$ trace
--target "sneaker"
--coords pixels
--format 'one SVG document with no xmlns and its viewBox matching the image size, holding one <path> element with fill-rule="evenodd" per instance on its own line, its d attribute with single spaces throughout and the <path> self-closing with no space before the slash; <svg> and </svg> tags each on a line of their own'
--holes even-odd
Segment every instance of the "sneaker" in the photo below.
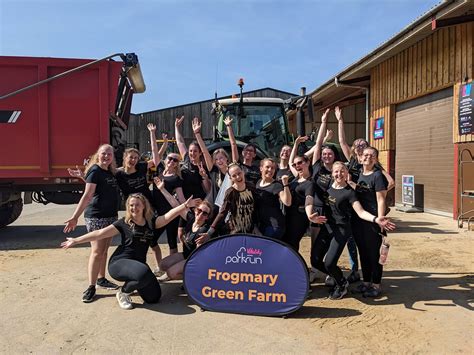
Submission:
<svg viewBox="0 0 474 355">
<path fill-rule="evenodd" d="M 156 267 L 153 271 L 154 275 L 157 277 L 159 277 L 163 275 L 164 274 L 166 273 L 163 271 L 158 267 Z"/>
<path fill-rule="evenodd" d="M 352 291 L 355 293 L 360 293 L 362 294 L 368 291 L 371 287 L 372 286 L 362 283 L 361 284 L 357 286 L 355 290 Z"/>
<path fill-rule="evenodd" d="M 371 287 L 370 287 L 363 293 L 363 297 L 368 298 L 376 298 L 380 296 L 382 292 L 381 288 Z"/>
<path fill-rule="evenodd" d="M 116 284 L 111 282 L 104 277 L 97 280 L 96 285 L 102 288 L 110 290 L 115 290 L 119 288 L 120 287 Z"/>
<path fill-rule="evenodd" d="M 325 286 L 331 287 L 335 287 L 336 286 L 336 282 L 335 279 L 328 275 L 327 274 L 325 281 Z"/>
<path fill-rule="evenodd" d="M 354 283 L 360 280 L 360 276 L 358 271 L 352 271 L 348 277 L 347 280 L 349 283 Z"/>
<path fill-rule="evenodd" d="M 121 289 L 116 293 L 116 297 L 118 301 L 120 308 L 128 310 L 133 309 L 133 306 L 130 295 L 129 293 L 122 292 L 122 289 Z"/>
<path fill-rule="evenodd" d="M 314 280 L 316 280 L 318 276 L 318 272 L 316 268 L 311 267 L 309 273 L 309 282 L 312 283 L 316 281 Z"/>
<path fill-rule="evenodd" d="M 93 301 L 95 297 L 96 291 L 95 285 L 91 285 L 83 292 L 82 301 L 85 303 L 89 303 Z"/>
<path fill-rule="evenodd" d="M 171 280 L 167 273 L 165 272 L 164 274 L 158 277 L 157 278 L 157 279 L 160 283 L 169 281 Z"/>
<path fill-rule="evenodd" d="M 347 294 L 349 282 L 346 280 L 345 280 L 343 285 L 341 286 L 337 285 L 331 293 L 330 292 L 329 299 L 334 300 L 341 299 Z"/>
</svg>

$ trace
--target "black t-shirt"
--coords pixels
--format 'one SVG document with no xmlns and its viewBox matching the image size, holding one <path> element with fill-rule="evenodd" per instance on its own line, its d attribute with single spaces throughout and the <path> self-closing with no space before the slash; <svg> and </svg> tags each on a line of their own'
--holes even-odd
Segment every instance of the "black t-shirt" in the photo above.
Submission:
<svg viewBox="0 0 474 355">
<path fill-rule="evenodd" d="M 335 189 L 331 186 L 327 192 L 328 194 L 327 199 L 331 212 L 328 217 L 328 222 L 333 224 L 344 225 L 348 225 L 353 211 L 352 204 L 357 200 L 357 196 L 355 191 L 348 185 L 341 189 Z"/>
<path fill-rule="evenodd" d="M 183 181 L 180 177 L 176 175 L 170 176 L 164 176 L 163 173 L 165 169 L 164 164 L 160 163 L 157 168 L 155 175 L 159 177 L 164 181 L 164 187 L 169 193 L 173 195 L 176 189 L 183 186 Z M 153 196 L 154 204 L 159 214 L 165 213 L 171 209 L 171 206 L 161 192 L 157 188 L 155 184 L 153 184 Z"/>
<path fill-rule="evenodd" d="M 332 173 L 326 168 L 321 160 L 318 160 L 313 166 L 313 175 L 312 175 L 314 183 L 314 206 L 323 207 L 327 198 L 327 190 L 330 188 L 332 180 Z"/>
<path fill-rule="evenodd" d="M 197 231 L 193 232 L 192 229 L 193 224 L 195 221 L 195 216 L 193 212 L 189 211 L 186 216 L 186 220 L 180 218 L 179 224 L 179 228 L 184 228 L 184 232 L 183 255 L 186 260 L 190 253 L 195 250 L 197 246 L 195 241 L 199 236 L 199 235 L 208 231 L 209 227 L 207 223 L 200 227 Z"/>
<path fill-rule="evenodd" d="M 277 181 L 281 181 L 282 176 L 287 175 L 289 178 L 288 182 L 289 181 L 290 183 L 293 179 L 294 181 L 294 176 L 289 166 L 288 167 L 283 169 L 279 168 L 277 169 L 276 174 L 276 179 Z"/>
<path fill-rule="evenodd" d="M 134 224 L 130 225 L 125 222 L 124 218 L 122 218 L 112 224 L 120 232 L 121 238 L 121 245 L 119 245 L 111 257 L 111 261 L 124 258 L 135 260 L 146 263 L 146 255 L 149 247 L 155 247 L 157 244 L 157 237 L 154 236 L 153 229 L 147 224 L 142 226 Z M 156 219 L 152 218 L 152 227 L 155 223 Z"/>
<path fill-rule="evenodd" d="M 118 196 L 117 181 L 113 174 L 109 170 L 105 170 L 94 164 L 87 173 L 85 177 L 86 182 L 96 184 L 96 188 L 92 200 L 85 210 L 84 217 L 89 218 L 103 218 L 116 217 L 117 215 L 119 201 Z"/>
<path fill-rule="evenodd" d="M 290 190 L 292 195 L 292 202 L 291 206 L 289 210 L 293 212 L 297 211 L 301 213 L 305 213 L 305 201 L 307 196 L 313 196 L 314 191 L 313 182 L 312 180 L 306 180 L 299 182 L 295 178 L 289 185 Z"/>
<path fill-rule="evenodd" d="M 199 167 L 196 165 L 191 163 L 188 153 L 185 153 L 183 164 L 181 168 L 181 173 L 183 181 L 183 194 L 187 200 L 192 194 L 193 198 L 199 198 L 203 199 L 206 197 L 206 193 L 203 188 L 202 183 L 203 179 L 199 172 Z"/>
<path fill-rule="evenodd" d="M 387 190 L 387 186 L 384 180 L 383 173 L 379 170 L 375 170 L 372 174 L 368 175 L 360 174 L 359 177 L 356 189 L 358 199 L 365 210 L 373 215 L 378 216 L 377 203 L 376 192 Z"/>
<path fill-rule="evenodd" d="M 348 169 L 349 173 L 351 176 L 351 181 L 355 183 L 357 183 L 363 168 L 363 165 L 359 163 L 357 158 L 352 156 L 350 160 L 347 164 Z M 381 165 L 378 161 L 374 166 L 374 170 L 378 170 L 382 171 L 383 170 Z M 388 182 L 385 176 L 384 175 L 383 178 L 388 186 Z"/>
<path fill-rule="evenodd" d="M 259 167 L 255 165 L 250 166 L 242 163 L 241 166 L 243 171 L 244 171 L 246 182 L 250 182 L 251 183 L 255 186 L 258 181 L 261 177 L 261 175 Z"/>
<path fill-rule="evenodd" d="M 136 193 L 142 193 L 151 203 L 151 193 L 147 179 L 148 164 L 145 162 L 138 162 L 136 166 L 136 172 L 128 174 L 123 170 L 118 170 L 115 176 L 117 180 L 118 185 L 123 194 L 125 199 L 131 194 Z"/>
<path fill-rule="evenodd" d="M 283 214 L 279 197 L 279 193 L 283 190 L 283 186 L 280 182 L 274 181 L 270 184 L 264 187 L 260 186 L 261 181 L 258 181 L 256 186 L 255 203 L 259 218 L 259 223 L 262 227 L 269 226 L 284 228 L 285 226 L 285 219 Z"/>
</svg>

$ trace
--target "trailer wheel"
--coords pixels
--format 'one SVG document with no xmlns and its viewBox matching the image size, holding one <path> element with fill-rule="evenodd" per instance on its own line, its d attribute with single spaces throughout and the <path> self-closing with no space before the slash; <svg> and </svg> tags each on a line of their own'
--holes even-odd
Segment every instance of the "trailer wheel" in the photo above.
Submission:
<svg viewBox="0 0 474 355">
<path fill-rule="evenodd" d="M 0 206 L 0 228 L 2 228 L 14 222 L 20 215 L 22 211 L 23 205 L 23 201 L 20 197 L 20 199 L 14 200 Z"/>
</svg>

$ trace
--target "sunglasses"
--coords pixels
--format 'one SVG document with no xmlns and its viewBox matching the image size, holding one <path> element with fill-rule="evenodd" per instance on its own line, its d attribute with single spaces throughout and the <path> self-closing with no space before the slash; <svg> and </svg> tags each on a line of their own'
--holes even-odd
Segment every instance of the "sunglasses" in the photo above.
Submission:
<svg viewBox="0 0 474 355">
<path fill-rule="evenodd" d="M 208 216 L 209 214 L 210 213 L 199 208 L 196 208 L 196 212 L 199 213 L 204 214 L 202 215 Z"/>
<path fill-rule="evenodd" d="M 168 160 L 171 161 L 178 163 L 179 161 L 179 159 L 174 157 L 167 157 Z"/>
<path fill-rule="evenodd" d="M 296 162 L 292 164 L 292 167 L 295 167 L 303 164 L 305 162 L 301 160 L 301 161 Z"/>
</svg>

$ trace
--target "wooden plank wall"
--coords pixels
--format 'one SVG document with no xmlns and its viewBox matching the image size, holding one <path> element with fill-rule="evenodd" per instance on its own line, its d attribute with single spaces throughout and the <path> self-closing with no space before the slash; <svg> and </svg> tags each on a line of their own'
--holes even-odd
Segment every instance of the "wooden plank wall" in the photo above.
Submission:
<svg viewBox="0 0 474 355">
<path fill-rule="evenodd" d="M 467 78 L 471 80 L 473 76 L 473 45 L 474 23 L 469 23 L 438 29 L 433 34 L 378 65 L 371 70 L 371 92 L 370 103 L 371 119 L 370 134 L 372 138 L 375 119 L 381 117 L 385 117 L 385 138 L 380 140 L 372 140 L 371 143 L 382 152 L 395 149 L 395 105 L 402 102 L 437 91 L 450 86 L 454 86 L 454 107 L 457 107 L 459 85 Z M 455 108 L 453 114 L 453 142 L 465 142 L 474 141 L 474 135 L 467 135 L 459 136 L 457 126 L 457 109 Z M 385 155 L 381 153 L 382 160 L 386 159 Z"/>
</svg>

